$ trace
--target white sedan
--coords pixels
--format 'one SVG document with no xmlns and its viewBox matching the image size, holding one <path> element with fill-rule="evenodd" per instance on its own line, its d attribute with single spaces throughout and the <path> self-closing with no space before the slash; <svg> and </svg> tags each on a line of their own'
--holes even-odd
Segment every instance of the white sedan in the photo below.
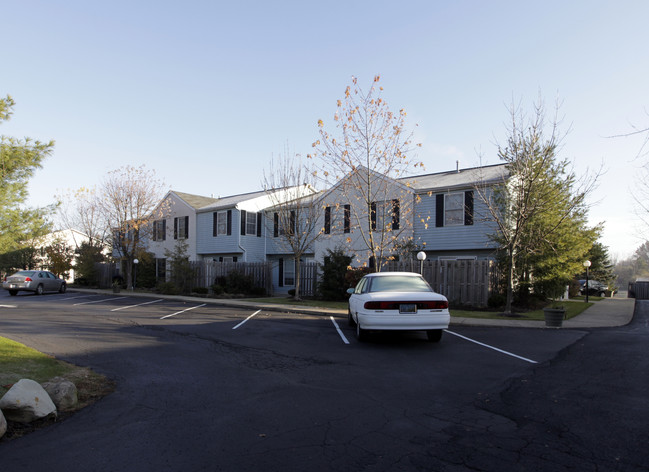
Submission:
<svg viewBox="0 0 649 472">
<path fill-rule="evenodd" d="M 356 335 L 359 340 L 364 340 L 368 330 L 423 330 L 427 332 L 428 339 L 433 342 L 440 342 L 443 330 L 448 328 L 450 321 L 447 298 L 434 291 L 420 274 L 405 272 L 382 272 L 369 274 L 363 277 L 355 287 L 348 290 L 350 294 L 348 314 L 349 325 L 356 326 Z"/>
</svg>

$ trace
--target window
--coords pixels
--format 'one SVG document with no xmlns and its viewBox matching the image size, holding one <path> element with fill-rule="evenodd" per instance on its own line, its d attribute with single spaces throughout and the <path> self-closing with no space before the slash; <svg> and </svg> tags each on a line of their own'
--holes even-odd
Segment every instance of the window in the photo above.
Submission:
<svg viewBox="0 0 649 472">
<path fill-rule="evenodd" d="M 436 194 L 436 227 L 466 225 L 468 226 L 473 225 L 473 215 L 474 211 L 473 204 L 473 191 L 460 192 L 441 194 Z"/>
<path fill-rule="evenodd" d="M 340 232 L 342 228 L 342 233 L 351 233 L 351 206 L 348 204 L 343 205 L 339 204 L 325 207 L 324 224 L 324 233 L 328 234 Z"/>
<path fill-rule="evenodd" d="M 189 222 L 189 215 L 184 217 L 178 217 L 174 218 L 174 239 L 187 239 L 189 235 L 188 236 Z"/>
<path fill-rule="evenodd" d="M 400 206 L 398 198 L 393 200 L 388 200 L 371 203 L 371 223 L 373 231 L 385 231 L 398 230 L 400 227 Z"/>
<path fill-rule="evenodd" d="M 166 222 L 167 221 L 164 219 L 153 221 L 153 241 L 162 241 L 166 240 Z"/>
<path fill-rule="evenodd" d="M 231 235 L 231 210 L 225 211 L 213 212 L 213 236 L 216 237 L 220 235 Z"/>
<path fill-rule="evenodd" d="M 241 235 L 255 235 L 258 237 L 262 237 L 262 213 L 250 212 L 243 210 L 242 209 L 240 213 L 241 217 Z"/>
<path fill-rule="evenodd" d="M 444 211 L 444 226 L 462 225 L 464 222 L 464 194 L 462 193 L 445 194 Z"/>
<path fill-rule="evenodd" d="M 156 278 L 159 280 L 166 280 L 166 258 L 156 258 L 155 260 Z"/>
</svg>

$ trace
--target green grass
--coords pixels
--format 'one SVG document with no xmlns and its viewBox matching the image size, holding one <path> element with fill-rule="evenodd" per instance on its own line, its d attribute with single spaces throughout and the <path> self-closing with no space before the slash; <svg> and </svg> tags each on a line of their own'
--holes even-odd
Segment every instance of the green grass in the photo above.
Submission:
<svg viewBox="0 0 649 472">
<path fill-rule="evenodd" d="M 507 317 L 500 312 L 495 311 L 465 310 L 457 310 L 450 308 L 451 317 L 479 318 L 486 319 L 502 319 Z M 593 305 L 592 302 L 585 303 L 584 301 L 565 301 L 560 303 L 566 308 L 566 319 L 572 318 L 582 313 L 584 310 Z M 510 318 L 514 319 L 518 319 L 538 321 L 544 321 L 544 314 L 542 309 L 532 311 L 517 313 Z"/>
<path fill-rule="evenodd" d="M 336 309 L 347 310 L 347 302 L 337 302 L 317 300 L 305 300 L 297 301 L 287 297 L 269 297 L 265 298 L 243 299 L 246 301 L 268 304 L 281 304 L 295 306 L 299 306 L 318 307 Z M 467 310 L 455 309 L 451 306 L 450 311 L 452 317 L 478 318 L 485 319 L 504 319 L 502 312 L 487 310 Z M 593 305 L 590 300 L 597 301 L 602 298 L 589 296 L 589 304 L 585 303 L 583 298 L 572 299 L 561 303 L 566 307 L 566 318 L 569 319 L 580 314 L 587 308 Z M 531 311 L 522 313 L 518 313 L 511 318 L 528 320 L 543 321 L 544 317 L 543 309 Z"/>
<path fill-rule="evenodd" d="M 63 377 L 75 383 L 79 392 L 80 403 L 83 398 L 91 399 L 104 394 L 112 389 L 112 384 L 104 377 L 91 371 L 90 369 L 76 366 L 56 359 L 12 340 L 0 336 L 0 397 L 5 394 L 9 387 L 19 380 L 25 378 L 41 383 L 49 380 L 57 376 Z"/>
</svg>

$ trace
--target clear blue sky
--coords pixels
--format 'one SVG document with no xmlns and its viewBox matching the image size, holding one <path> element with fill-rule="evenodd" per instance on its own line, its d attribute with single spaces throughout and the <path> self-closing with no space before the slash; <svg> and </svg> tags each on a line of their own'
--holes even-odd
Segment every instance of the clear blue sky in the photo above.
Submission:
<svg viewBox="0 0 649 472">
<path fill-rule="evenodd" d="M 55 151 L 32 181 L 29 205 L 48 205 L 58 191 L 96 185 L 107 172 L 127 164 L 148 166 L 174 190 L 205 195 L 228 195 L 258 190 L 271 155 L 283 152 L 286 141 L 293 152 L 307 154 L 318 135 L 317 119 L 330 123 L 337 103 L 354 74 L 366 88 L 376 73 L 381 75 L 386 100 L 394 110 L 405 108 L 421 148 L 418 154 L 429 173 L 477 164 L 481 153 L 485 164 L 497 163 L 495 142 L 503 139 L 508 106 L 513 100 L 529 106 L 540 94 L 550 106 L 559 96 L 564 129 L 571 128 L 560 156 L 573 160 L 578 175 L 603 164 L 607 171 L 591 201 L 591 223 L 605 221 L 604 243 L 616 257 L 628 257 L 640 243 L 629 191 L 642 161 L 635 159 L 641 143 L 640 138 L 607 138 L 649 124 L 649 2 L 643 0 L 589 1 L 327 1 L 114 1 L 110 2 L 9 0 L 2 2 L 0 95 L 12 94 L 17 103 L 12 120 L 0 127 L 0 134 L 57 141 Z"/>
</svg>

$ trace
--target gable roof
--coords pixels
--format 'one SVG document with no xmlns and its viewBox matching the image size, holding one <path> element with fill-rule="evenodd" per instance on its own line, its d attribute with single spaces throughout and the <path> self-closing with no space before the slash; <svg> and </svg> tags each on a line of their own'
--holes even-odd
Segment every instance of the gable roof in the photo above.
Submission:
<svg viewBox="0 0 649 472">
<path fill-rule="evenodd" d="M 418 192 L 426 192 L 444 189 L 464 188 L 478 184 L 493 184 L 505 180 L 509 175 L 506 164 L 497 164 L 495 165 L 476 167 L 409 177 L 398 179 L 403 182 L 409 182 L 411 187 Z"/>
<path fill-rule="evenodd" d="M 195 209 L 201 208 L 217 201 L 218 199 L 180 192 L 176 191 L 172 191 L 172 192 L 190 206 Z"/>
</svg>

